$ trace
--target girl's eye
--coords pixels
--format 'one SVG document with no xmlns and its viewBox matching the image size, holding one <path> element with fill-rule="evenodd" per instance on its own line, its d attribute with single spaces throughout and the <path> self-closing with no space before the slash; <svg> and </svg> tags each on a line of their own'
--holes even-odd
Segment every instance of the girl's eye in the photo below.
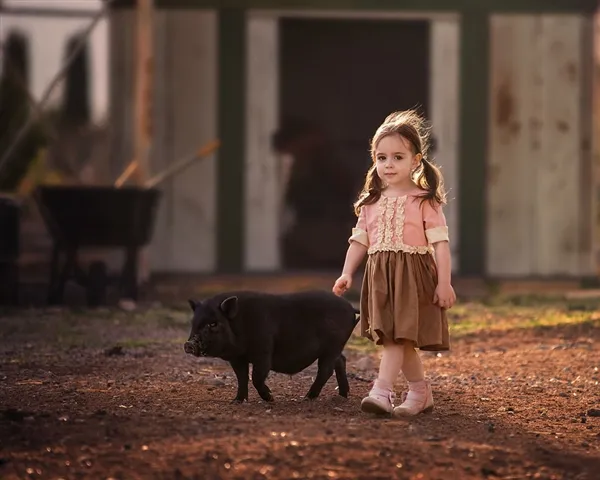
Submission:
<svg viewBox="0 0 600 480">
<path fill-rule="evenodd" d="M 378 161 L 382 162 L 386 160 L 386 157 L 382 156 L 378 156 L 380 157 L 377 157 L 377 161 Z"/>
<path fill-rule="evenodd" d="M 404 158 L 400 155 L 396 155 L 395 158 L 397 160 L 401 160 Z"/>
</svg>

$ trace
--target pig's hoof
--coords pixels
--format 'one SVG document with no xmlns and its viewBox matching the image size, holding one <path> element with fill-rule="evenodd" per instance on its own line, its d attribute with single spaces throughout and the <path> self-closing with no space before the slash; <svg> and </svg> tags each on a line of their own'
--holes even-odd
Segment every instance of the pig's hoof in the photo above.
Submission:
<svg viewBox="0 0 600 480">
<path fill-rule="evenodd" d="M 241 404 L 245 402 L 246 401 L 247 403 L 247 398 L 237 398 L 237 397 L 233 399 L 231 403 L 234 404 Z"/>
</svg>

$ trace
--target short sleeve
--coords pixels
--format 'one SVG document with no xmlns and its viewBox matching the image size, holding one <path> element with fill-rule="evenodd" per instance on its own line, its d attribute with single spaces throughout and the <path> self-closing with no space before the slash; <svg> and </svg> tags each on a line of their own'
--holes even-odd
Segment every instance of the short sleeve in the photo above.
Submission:
<svg viewBox="0 0 600 480">
<path fill-rule="evenodd" d="M 445 216 L 441 205 L 433 207 L 429 201 L 423 201 L 423 217 L 425 233 L 429 243 L 433 244 L 444 241 L 449 241 L 449 234 Z"/>
<path fill-rule="evenodd" d="M 352 234 L 349 239 L 349 243 L 355 241 L 363 245 L 368 248 L 369 247 L 369 243 L 367 231 L 366 211 L 364 207 L 361 207 L 357 222 L 355 228 L 352 229 Z"/>
</svg>

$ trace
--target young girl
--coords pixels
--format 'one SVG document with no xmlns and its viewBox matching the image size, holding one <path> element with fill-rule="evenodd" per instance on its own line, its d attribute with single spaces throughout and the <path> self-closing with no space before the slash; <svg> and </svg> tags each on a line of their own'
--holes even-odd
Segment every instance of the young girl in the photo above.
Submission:
<svg viewBox="0 0 600 480">
<path fill-rule="evenodd" d="M 423 119 L 413 110 L 390 114 L 376 132 L 371 143 L 372 166 L 367 173 L 364 187 L 354 206 L 358 220 L 351 237 L 342 274 L 336 281 L 332 291 L 339 296 L 351 287 L 352 275 L 368 253 L 361 294 L 361 334 L 383 347 L 378 377 L 368 395 L 362 400 L 361 410 L 372 413 L 392 413 L 396 416 L 414 415 L 433 410 L 433 399 L 430 383 L 425 379 L 423 366 L 416 350 L 441 351 L 449 349 L 449 335 L 445 310 L 452 307 L 456 299 L 451 283 L 451 263 L 448 230 L 442 208 L 446 200 L 441 172 L 426 159 L 428 132 Z M 409 389 L 402 403 L 394 408 L 393 386 L 401 370 L 408 381 Z"/>
</svg>

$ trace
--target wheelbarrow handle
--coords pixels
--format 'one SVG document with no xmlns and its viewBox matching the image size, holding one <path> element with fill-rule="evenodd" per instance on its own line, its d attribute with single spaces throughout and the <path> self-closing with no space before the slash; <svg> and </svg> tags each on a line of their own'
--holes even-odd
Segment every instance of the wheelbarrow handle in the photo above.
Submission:
<svg viewBox="0 0 600 480">
<path fill-rule="evenodd" d="M 202 147 L 192 154 L 177 161 L 162 172 L 159 173 L 147 181 L 144 185 L 148 188 L 152 188 L 180 171 L 188 166 L 194 161 L 207 156 L 220 147 L 220 140 L 213 140 L 213 141 Z"/>
</svg>

